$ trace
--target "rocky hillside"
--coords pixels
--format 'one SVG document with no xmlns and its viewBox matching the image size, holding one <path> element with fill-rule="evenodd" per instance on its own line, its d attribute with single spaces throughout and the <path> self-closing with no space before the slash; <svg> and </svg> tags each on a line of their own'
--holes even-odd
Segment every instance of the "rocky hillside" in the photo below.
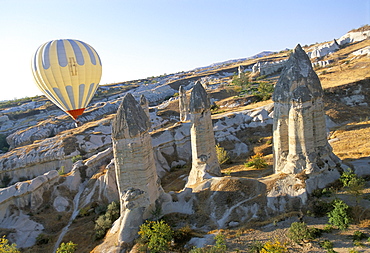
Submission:
<svg viewBox="0 0 370 253">
<path fill-rule="evenodd" d="M 94 222 L 100 213 L 98 208 L 118 200 L 114 169 L 111 133 L 111 124 L 123 96 L 129 91 L 138 101 L 142 94 L 148 99 L 150 108 L 151 134 L 157 171 L 166 192 L 179 192 L 183 187 L 191 165 L 190 122 L 180 122 L 178 95 L 180 85 L 189 93 L 198 79 L 203 84 L 211 98 L 213 129 L 217 143 L 228 152 L 231 162 L 222 166 L 223 175 L 241 178 L 246 182 L 254 178 L 272 182 L 272 140 L 273 104 L 270 98 L 272 90 L 291 51 L 285 50 L 280 52 L 266 52 L 255 57 L 246 58 L 211 65 L 206 67 L 174 74 L 100 86 L 90 105 L 79 119 L 84 124 L 76 128 L 72 120 L 43 96 L 0 103 L 0 232 L 0 236 L 5 235 L 25 252 L 53 252 L 60 242 L 71 240 L 79 245 L 78 252 L 90 252 L 103 241 L 94 239 Z M 302 47 L 308 54 L 324 89 L 324 97 L 328 137 L 335 154 L 360 175 L 369 175 L 370 151 L 369 133 L 370 129 L 370 26 L 352 31 L 335 40 Z M 243 218 L 232 224 L 228 217 L 211 225 L 199 213 L 196 228 L 205 233 L 213 229 L 228 229 L 243 226 Z M 246 168 L 243 164 L 251 156 L 260 152 L 269 165 L 267 169 L 258 171 Z M 242 186 L 230 179 L 223 190 Z M 178 198 L 188 198 L 185 193 Z M 221 212 L 225 214 L 230 211 L 226 209 Z"/>
</svg>

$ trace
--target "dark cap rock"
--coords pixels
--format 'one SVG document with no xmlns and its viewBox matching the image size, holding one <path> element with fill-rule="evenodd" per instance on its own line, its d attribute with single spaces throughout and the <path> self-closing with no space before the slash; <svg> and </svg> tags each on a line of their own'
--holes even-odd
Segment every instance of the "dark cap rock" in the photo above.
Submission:
<svg viewBox="0 0 370 253">
<path fill-rule="evenodd" d="M 195 113 L 193 112 L 198 113 L 203 111 L 206 109 L 210 109 L 210 102 L 207 93 L 204 88 L 199 81 L 197 81 L 191 93 L 190 102 L 190 112 Z"/>
<path fill-rule="evenodd" d="M 128 138 L 132 138 L 137 136 L 145 132 L 149 131 L 150 127 L 150 123 L 147 116 L 142 108 L 130 93 L 127 93 L 123 98 L 122 102 L 118 109 L 117 113 L 113 121 L 112 126 L 112 138 L 117 139 Z"/>
<path fill-rule="evenodd" d="M 321 97 L 323 93 L 320 81 L 317 75 L 313 69 L 311 62 L 308 56 L 299 44 L 298 44 L 293 51 L 288 60 L 285 66 L 275 87 L 273 95 L 272 100 L 276 102 L 287 102 L 293 99 L 298 100 L 303 102 L 311 99 L 315 97 Z"/>
</svg>

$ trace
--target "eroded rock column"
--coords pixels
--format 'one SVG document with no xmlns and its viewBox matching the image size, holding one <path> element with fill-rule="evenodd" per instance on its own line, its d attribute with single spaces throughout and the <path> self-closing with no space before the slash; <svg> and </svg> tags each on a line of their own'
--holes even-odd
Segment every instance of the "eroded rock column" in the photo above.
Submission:
<svg viewBox="0 0 370 253">
<path fill-rule="evenodd" d="M 313 69 L 309 58 L 300 45 L 297 45 L 286 64 L 278 82 L 277 82 L 273 96 L 274 106 L 274 114 L 273 133 L 274 143 L 273 147 L 274 157 L 274 167 L 275 173 L 297 174 L 304 171 L 307 174 L 317 173 L 325 171 L 329 171 L 341 165 L 341 161 L 333 154 L 327 139 L 325 117 L 323 99 L 323 92 L 320 81 Z"/>
<path fill-rule="evenodd" d="M 186 186 L 191 186 L 213 176 L 221 176 L 221 172 L 216 153 L 215 146 L 215 141 L 211 116 L 210 107 L 210 102 L 207 93 L 201 84 L 197 81 L 192 91 L 190 99 L 190 113 L 192 126 L 191 129 L 192 164 L 192 168 Z"/>
<path fill-rule="evenodd" d="M 179 89 L 179 107 L 180 117 L 180 121 L 185 121 L 189 120 L 189 106 L 186 94 L 186 90 L 182 87 L 184 86 L 180 86 Z"/>
<path fill-rule="evenodd" d="M 150 212 L 155 208 L 155 203 L 163 192 L 158 180 L 153 153 L 151 136 L 149 134 L 150 125 L 148 117 L 142 108 L 136 101 L 131 94 L 127 93 L 124 97 L 115 117 L 112 124 L 112 138 L 117 182 L 120 198 L 121 213 L 120 220 L 120 226 L 118 239 L 119 243 L 128 243 L 134 241 L 142 221 L 150 216 Z"/>
</svg>

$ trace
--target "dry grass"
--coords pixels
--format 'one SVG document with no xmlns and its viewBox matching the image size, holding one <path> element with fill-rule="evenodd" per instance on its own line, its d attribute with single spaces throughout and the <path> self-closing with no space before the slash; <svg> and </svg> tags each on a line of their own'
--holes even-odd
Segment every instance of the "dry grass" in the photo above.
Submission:
<svg viewBox="0 0 370 253">
<path fill-rule="evenodd" d="M 370 156 L 370 143 L 369 139 L 370 133 L 370 121 L 366 121 L 362 122 L 356 123 L 351 123 L 343 126 L 333 132 L 331 136 L 331 139 L 336 141 L 331 142 L 331 145 L 335 154 L 342 159 L 356 159 Z"/>
</svg>

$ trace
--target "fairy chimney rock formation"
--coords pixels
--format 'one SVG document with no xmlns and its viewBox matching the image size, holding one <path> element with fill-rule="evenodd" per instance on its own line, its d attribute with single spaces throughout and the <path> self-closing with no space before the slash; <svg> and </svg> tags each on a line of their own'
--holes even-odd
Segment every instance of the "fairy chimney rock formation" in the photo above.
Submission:
<svg viewBox="0 0 370 253">
<path fill-rule="evenodd" d="M 275 87 L 274 93 L 272 98 L 274 102 L 273 142 L 274 162 L 274 167 L 275 173 L 297 174 L 304 171 L 307 174 L 319 174 L 325 171 L 330 171 L 337 166 L 341 166 L 341 161 L 333 154 L 327 138 L 323 99 L 323 92 L 319 78 L 312 68 L 309 58 L 299 44 L 298 44 L 291 55 Z"/>
<path fill-rule="evenodd" d="M 154 209 L 156 201 L 163 191 L 158 180 L 152 146 L 152 141 L 149 133 L 150 125 L 148 117 L 142 108 L 136 101 L 132 95 L 128 92 L 124 97 L 115 117 L 112 124 L 112 139 L 117 182 L 120 198 L 121 213 L 120 220 L 120 226 L 118 238 L 119 243 L 126 242 L 131 242 L 136 236 L 142 221 L 150 216 L 150 212 Z"/>
<path fill-rule="evenodd" d="M 240 64 L 238 67 L 238 78 L 241 78 L 242 75 L 244 70 L 242 66 Z"/>
<path fill-rule="evenodd" d="M 186 94 L 186 90 L 182 87 L 184 86 L 180 86 L 179 89 L 179 105 L 180 117 L 180 121 L 185 121 L 189 120 L 189 107 L 187 98 Z"/>
<path fill-rule="evenodd" d="M 140 104 L 141 106 L 148 118 L 150 121 L 149 107 L 149 103 L 145 96 L 142 94 L 140 97 Z"/>
<path fill-rule="evenodd" d="M 215 142 L 210 109 L 210 102 L 207 94 L 203 86 L 197 81 L 192 91 L 190 99 L 190 113 L 192 126 L 191 127 L 191 136 L 192 158 L 192 168 L 186 186 L 191 186 L 213 176 L 221 176 L 221 172 L 216 153 L 215 146 Z"/>
</svg>

